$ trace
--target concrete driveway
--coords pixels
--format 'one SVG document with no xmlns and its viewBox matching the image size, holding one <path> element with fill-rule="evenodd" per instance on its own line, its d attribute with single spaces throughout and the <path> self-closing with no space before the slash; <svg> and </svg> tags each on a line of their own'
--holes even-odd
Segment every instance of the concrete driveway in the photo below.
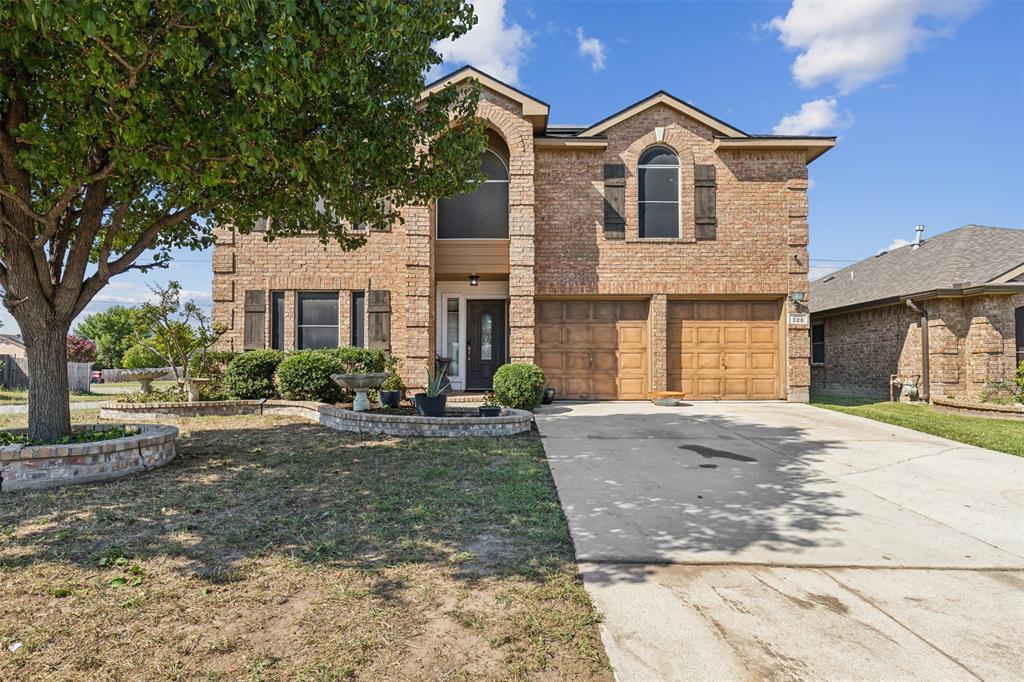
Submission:
<svg viewBox="0 0 1024 682">
<path fill-rule="evenodd" d="M 1017 679 L 1024 665 L 1020 636 L 1024 615 L 1024 459 L 804 405 L 780 403 L 697 403 L 666 409 L 645 403 L 562 403 L 541 410 L 536 419 L 571 530 L 587 589 L 605 618 L 602 636 L 620 680 L 703 679 Z"/>
</svg>

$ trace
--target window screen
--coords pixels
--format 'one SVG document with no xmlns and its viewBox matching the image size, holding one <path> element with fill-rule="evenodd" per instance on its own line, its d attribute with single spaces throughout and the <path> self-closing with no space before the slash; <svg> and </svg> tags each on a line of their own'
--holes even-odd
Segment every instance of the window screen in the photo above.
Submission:
<svg viewBox="0 0 1024 682">
<path fill-rule="evenodd" d="M 354 347 L 365 347 L 365 292 L 361 291 L 354 291 L 352 294 L 351 319 L 351 345 Z"/>
<path fill-rule="evenodd" d="M 811 357 L 812 364 L 823 364 L 825 361 L 825 330 L 823 325 L 816 325 L 812 327 L 812 349 L 812 359 Z"/>
<path fill-rule="evenodd" d="M 297 348 L 304 349 L 333 348 L 338 346 L 338 294 L 334 292 L 310 292 L 308 293 L 299 293 L 297 299 Z"/>
<path fill-rule="evenodd" d="M 283 350 L 284 344 L 284 292 L 271 292 L 271 348 L 279 350 Z"/>
<path fill-rule="evenodd" d="M 437 238 L 442 239 L 502 239 L 508 237 L 509 191 L 509 176 L 503 160 L 491 150 L 486 150 L 481 160 L 481 168 L 488 179 L 472 192 L 456 195 L 452 197 L 439 199 L 437 206 Z"/>
<path fill-rule="evenodd" d="M 641 238 L 679 238 L 679 159 L 672 150 L 663 146 L 655 146 L 642 153 L 638 163 L 638 200 L 639 234 Z"/>
</svg>

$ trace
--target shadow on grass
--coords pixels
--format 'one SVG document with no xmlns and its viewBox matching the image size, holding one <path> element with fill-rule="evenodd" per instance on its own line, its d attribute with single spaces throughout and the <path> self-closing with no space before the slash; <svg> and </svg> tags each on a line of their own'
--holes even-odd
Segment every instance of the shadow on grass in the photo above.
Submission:
<svg viewBox="0 0 1024 682">
<path fill-rule="evenodd" d="M 468 579 L 492 572 L 515 572 L 532 577 L 573 558 L 567 530 L 538 438 L 400 439 L 343 434 L 321 426 L 271 418 L 205 418 L 185 422 L 176 460 L 161 469 L 112 482 L 6 495 L 0 501 L 0 567 L 29 569 L 37 561 L 59 560 L 96 568 L 104 557 L 171 558 L 203 580 L 231 581 L 235 570 L 247 561 L 277 554 L 312 564 L 371 569 L 409 563 L 444 564 Z"/>
</svg>

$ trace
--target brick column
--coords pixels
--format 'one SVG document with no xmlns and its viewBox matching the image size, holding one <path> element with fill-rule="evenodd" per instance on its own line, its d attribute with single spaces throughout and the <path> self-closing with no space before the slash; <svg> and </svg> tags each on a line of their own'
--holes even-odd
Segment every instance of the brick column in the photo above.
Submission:
<svg viewBox="0 0 1024 682">
<path fill-rule="evenodd" d="M 236 312 L 235 307 L 234 283 L 236 267 L 235 249 L 236 245 L 236 235 L 232 226 L 214 228 L 215 243 L 212 258 L 212 297 L 213 303 L 212 322 L 225 325 L 228 331 L 217 341 L 216 348 L 223 350 L 242 350 L 243 335 L 241 317 L 235 325 Z"/>
<path fill-rule="evenodd" d="M 509 308 L 510 342 L 509 355 L 512 362 L 534 362 L 535 342 L 535 318 L 534 243 L 535 227 L 534 204 L 534 152 L 532 135 L 522 134 L 518 139 L 519 144 L 509 145 L 511 153 L 510 166 L 509 264 L 510 268 L 509 283 Z"/>
<path fill-rule="evenodd" d="M 427 367 L 432 367 L 435 354 L 433 319 L 434 292 L 433 271 L 433 224 L 431 207 L 416 206 L 405 209 L 405 271 L 406 277 L 405 292 L 405 330 L 397 339 L 393 329 L 392 345 L 405 359 L 401 372 L 404 381 L 411 388 L 417 388 L 425 385 Z"/>
<path fill-rule="evenodd" d="M 808 184 L 807 178 L 794 178 L 787 181 L 789 225 L 787 237 L 788 251 L 789 292 L 808 292 L 809 253 L 807 248 L 809 235 L 807 190 Z M 784 324 L 787 331 L 787 399 L 794 402 L 808 402 L 810 386 L 810 325 L 788 325 L 789 312 L 808 314 L 807 303 L 795 304 L 788 297 L 783 306 Z"/>
<path fill-rule="evenodd" d="M 650 301 L 648 320 L 650 343 L 650 390 L 657 391 L 667 390 L 667 296 L 663 294 L 655 294 Z"/>
</svg>

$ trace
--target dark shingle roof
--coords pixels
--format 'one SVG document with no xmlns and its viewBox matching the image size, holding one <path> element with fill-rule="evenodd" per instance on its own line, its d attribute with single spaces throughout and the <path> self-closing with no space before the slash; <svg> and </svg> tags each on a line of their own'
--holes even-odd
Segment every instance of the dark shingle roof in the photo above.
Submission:
<svg viewBox="0 0 1024 682">
<path fill-rule="evenodd" d="M 810 308 L 812 312 L 821 312 L 940 289 L 961 289 L 988 283 L 1024 264 L 1024 230 L 1018 229 L 967 225 L 924 240 L 917 250 L 910 244 L 864 260 L 810 283 Z"/>
</svg>

